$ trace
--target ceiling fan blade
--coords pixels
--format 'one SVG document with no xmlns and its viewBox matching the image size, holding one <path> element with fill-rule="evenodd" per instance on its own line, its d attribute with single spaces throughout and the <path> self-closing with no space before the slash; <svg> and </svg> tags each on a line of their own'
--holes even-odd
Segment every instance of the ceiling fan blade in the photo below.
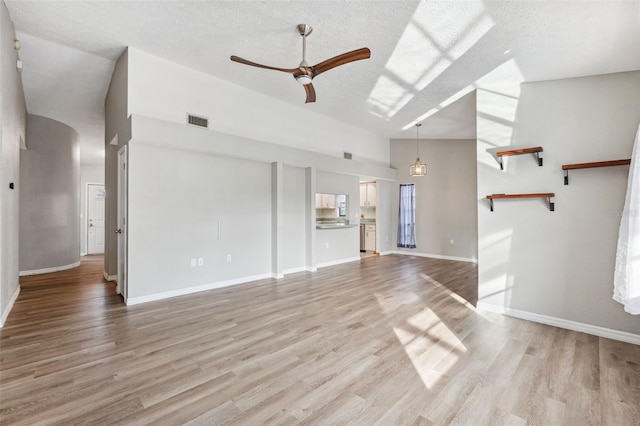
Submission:
<svg viewBox="0 0 640 426">
<path fill-rule="evenodd" d="M 273 67 L 264 65 L 249 61 L 234 55 L 230 57 L 231 61 L 232 61 L 243 64 L 260 68 L 261 68 L 280 71 L 290 73 L 296 72 L 297 68 L 292 69 Z"/>
<path fill-rule="evenodd" d="M 339 55 L 324 61 L 310 68 L 314 69 L 314 77 L 324 72 L 341 65 L 351 62 L 370 58 L 371 51 L 367 48 L 362 48 Z"/>
<path fill-rule="evenodd" d="M 304 85 L 304 86 L 307 97 L 305 103 L 309 103 L 317 101 L 316 100 L 316 95 L 315 90 L 312 84 L 311 83 Z"/>
</svg>

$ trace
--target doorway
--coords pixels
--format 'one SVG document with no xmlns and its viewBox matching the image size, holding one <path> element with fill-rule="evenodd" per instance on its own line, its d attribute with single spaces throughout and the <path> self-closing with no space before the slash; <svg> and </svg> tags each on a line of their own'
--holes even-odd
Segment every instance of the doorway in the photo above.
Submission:
<svg viewBox="0 0 640 426">
<path fill-rule="evenodd" d="M 103 184 L 87 184 L 87 254 L 103 254 L 105 246 L 105 188 Z"/>
</svg>

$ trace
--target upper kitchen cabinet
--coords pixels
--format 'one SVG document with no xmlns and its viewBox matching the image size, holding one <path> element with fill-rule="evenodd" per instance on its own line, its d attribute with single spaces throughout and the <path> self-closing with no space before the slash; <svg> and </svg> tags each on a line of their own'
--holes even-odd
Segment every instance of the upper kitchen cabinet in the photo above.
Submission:
<svg viewBox="0 0 640 426">
<path fill-rule="evenodd" d="M 377 196 L 376 189 L 376 182 L 369 182 L 367 183 L 360 183 L 360 207 L 376 207 L 376 200 Z"/>
<path fill-rule="evenodd" d="M 328 194 L 316 193 L 316 208 L 323 208 L 336 209 L 336 195 L 332 194 Z"/>
</svg>

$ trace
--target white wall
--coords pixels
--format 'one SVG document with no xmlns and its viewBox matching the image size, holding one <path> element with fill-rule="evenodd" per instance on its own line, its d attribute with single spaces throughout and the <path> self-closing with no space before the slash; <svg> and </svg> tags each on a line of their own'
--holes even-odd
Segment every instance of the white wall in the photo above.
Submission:
<svg viewBox="0 0 640 426">
<path fill-rule="evenodd" d="M 417 150 L 416 139 L 393 139 L 391 146 L 391 165 L 398 170 L 398 181 L 392 185 L 393 192 L 391 196 L 393 225 L 391 240 L 393 250 L 407 253 L 473 261 L 477 260 L 477 207 L 476 184 L 476 149 L 475 140 L 440 139 L 420 140 L 420 159 L 427 164 L 427 175 L 423 177 L 410 177 L 409 172 L 409 165 L 415 162 Z M 397 224 L 399 188 L 399 183 L 414 183 L 416 192 L 416 249 L 397 248 Z"/>
<path fill-rule="evenodd" d="M 105 167 L 85 164 L 81 164 L 80 167 L 80 249 L 81 255 L 87 255 L 87 232 L 88 228 L 87 223 L 87 183 L 100 184 L 104 185 L 105 173 Z"/>
<path fill-rule="evenodd" d="M 129 114 L 138 114 L 178 123 L 185 123 L 187 113 L 204 116 L 210 119 L 210 128 L 221 132 L 340 157 L 347 151 L 353 153 L 353 159 L 388 166 L 389 162 L 389 140 L 375 134 L 337 121 L 310 111 L 308 107 L 288 104 L 206 74 L 168 61 L 133 48 L 129 48 Z"/>
<path fill-rule="evenodd" d="M 21 142 L 26 140 L 26 118 L 27 114 L 21 75 L 17 72 L 16 65 L 18 54 L 13 48 L 13 41 L 15 37 L 15 30 L 4 2 L 0 2 L 0 327 L 4 323 L 19 292 L 19 197 L 21 186 L 19 177 L 20 173 L 19 167 Z M 10 182 L 14 183 L 14 189 L 9 189 Z"/>
<path fill-rule="evenodd" d="M 299 167 L 285 166 L 283 168 L 283 218 L 282 222 L 286 230 L 283 237 L 283 267 L 285 275 L 288 271 L 305 269 L 305 231 L 306 227 L 305 214 L 305 170 Z"/>
<path fill-rule="evenodd" d="M 395 248 L 394 239 L 393 235 L 395 235 L 393 230 L 397 225 L 397 217 L 394 218 L 393 202 L 392 198 L 397 182 L 385 180 L 377 180 L 376 185 L 377 204 L 376 211 L 376 243 L 377 251 L 382 254 L 387 254 Z M 395 214 L 397 216 L 397 211 Z"/>
<path fill-rule="evenodd" d="M 545 317 L 561 320 L 565 326 L 571 322 L 631 333 L 640 334 L 640 317 L 625 314 L 622 306 L 612 300 L 614 266 L 619 223 L 626 190 L 627 166 L 570 171 L 570 185 L 563 186 L 562 164 L 630 158 L 634 138 L 640 117 L 640 71 L 616 74 L 523 84 L 520 91 L 479 90 L 477 95 L 478 111 L 478 150 L 479 306 L 494 310 L 510 310 L 517 315 L 534 315 L 539 320 Z M 543 146 L 543 167 L 538 166 L 533 155 L 509 157 L 504 172 L 486 150 L 510 146 Z M 555 212 L 550 212 L 544 199 L 518 200 L 496 200 L 494 212 L 490 212 L 485 195 L 495 193 L 528 193 L 533 192 L 555 192 Z"/>
<path fill-rule="evenodd" d="M 282 158 L 283 179 L 297 168 L 304 171 L 304 215 L 296 219 L 294 223 L 304 222 L 306 230 L 295 247 L 304 246 L 304 268 L 313 271 L 317 266 L 359 259 L 359 237 L 357 228 L 335 230 L 337 237 L 330 240 L 331 251 L 319 254 L 314 238 L 320 239 L 320 231 L 316 232 L 314 209 L 315 196 L 309 197 L 307 192 L 319 192 L 344 193 L 350 195 L 350 210 L 357 223 L 359 188 L 359 177 L 355 174 L 347 174 L 350 170 L 363 171 L 374 176 L 379 172 L 384 177 L 395 176 L 395 170 L 231 135 L 170 122 L 133 115 L 130 119 L 132 136 L 128 164 L 130 188 L 137 185 L 138 191 L 129 191 L 129 264 L 136 263 L 134 270 L 129 270 L 129 303 L 138 303 L 160 297 L 165 297 L 280 274 L 285 265 L 297 265 L 300 259 L 287 259 L 288 223 L 282 219 L 281 236 L 273 232 L 272 223 L 263 217 L 263 209 L 248 208 L 242 221 L 253 223 L 266 223 L 269 237 L 268 249 L 233 261 L 241 264 L 233 266 L 231 276 L 220 274 L 229 269 L 204 269 L 196 275 L 197 280 L 187 279 L 179 281 L 180 267 L 175 268 L 168 285 L 151 285 L 148 278 L 160 276 L 154 270 L 158 257 L 164 262 L 169 258 L 185 258 L 187 246 L 170 246 L 153 239 L 151 231 L 145 230 L 143 238 L 132 229 L 139 226 L 145 228 L 143 221 L 134 219 L 137 214 L 141 218 L 146 211 L 140 206 L 136 207 L 136 198 L 140 196 L 140 181 L 149 184 L 149 175 L 162 184 L 173 179 L 175 171 L 163 162 L 172 159 L 171 155 L 156 161 L 155 155 L 133 155 L 132 145 L 146 146 L 151 154 L 155 148 L 171 151 L 178 158 L 183 155 L 217 158 L 222 165 L 229 163 L 234 173 L 239 173 L 255 164 L 269 172 L 256 178 L 264 188 L 264 193 L 268 200 L 268 216 L 272 217 L 274 195 L 272 185 L 273 170 L 279 170 L 272 164 Z M 180 178 L 183 187 L 201 187 L 201 179 L 207 182 L 207 190 L 213 196 L 232 203 L 237 194 L 222 191 L 233 182 L 235 174 L 213 176 L 209 170 L 213 166 L 194 160 L 189 166 L 190 174 Z M 170 191 L 166 202 L 181 204 L 183 210 L 177 212 L 169 208 L 159 210 L 154 220 L 170 226 L 177 220 L 190 223 L 201 219 L 189 207 L 197 208 L 198 203 L 192 199 L 184 199 Z M 281 210 L 283 215 L 290 194 L 294 204 L 299 202 L 297 189 L 293 190 L 282 182 L 283 204 Z M 132 238 L 147 245 L 144 250 L 138 250 Z M 273 246 L 284 256 L 273 261 Z M 316 171 L 316 164 L 335 171 Z M 234 210 L 226 204 L 220 204 L 239 218 Z M 255 269 L 264 262 L 268 267 Z M 243 276 L 232 275 L 242 270 Z M 293 208 L 301 215 L 303 209 Z M 273 271 L 272 262 L 279 268 Z M 205 257 L 195 252 L 194 257 Z M 275 247 L 273 238 L 279 238 Z M 238 158 L 245 155 L 252 158 Z M 186 276 L 193 277 L 193 271 Z M 253 157 L 262 159 L 257 162 Z M 292 173 L 300 178 L 299 173 Z"/>
<path fill-rule="evenodd" d="M 80 167 L 78 133 L 67 125 L 52 119 L 30 114 L 28 118 L 27 135 L 28 149 L 21 152 L 20 162 L 22 191 L 20 201 L 20 274 L 27 275 L 71 268 L 78 265 L 80 260 Z"/>
<path fill-rule="evenodd" d="M 269 164 L 152 146 L 134 140 L 129 143 L 129 223 L 128 232 L 129 298 L 135 298 L 174 291 L 184 288 L 206 285 L 271 273 L 271 172 Z M 191 258 L 204 258 L 204 266 L 190 267 Z M 218 236 L 218 221 L 222 231 Z M 227 262 L 227 255 L 231 255 L 231 262 Z"/>
</svg>

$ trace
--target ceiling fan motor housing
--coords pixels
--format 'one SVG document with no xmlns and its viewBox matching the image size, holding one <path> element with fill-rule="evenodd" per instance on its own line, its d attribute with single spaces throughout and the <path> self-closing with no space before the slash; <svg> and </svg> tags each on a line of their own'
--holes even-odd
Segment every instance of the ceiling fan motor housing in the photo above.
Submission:
<svg viewBox="0 0 640 426">
<path fill-rule="evenodd" d="M 316 94 L 312 82 L 316 76 L 334 68 L 351 62 L 370 58 L 370 50 L 367 48 L 362 48 L 333 57 L 317 64 L 313 66 L 309 66 L 306 60 L 306 38 L 314 30 L 311 26 L 304 24 L 298 24 L 297 29 L 303 40 L 303 45 L 302 60 L 297 68 L 281 68 L 264 65 L 249 61 L 236 56 L 231 56 L 231 60 L 236 62 L 255 67 L 274 70 L 289 73 L 293 75 L 297 82 L 303 85 L 306 95 L 306 99 L 305 103 L 316 102 Z"/>
</svg>

